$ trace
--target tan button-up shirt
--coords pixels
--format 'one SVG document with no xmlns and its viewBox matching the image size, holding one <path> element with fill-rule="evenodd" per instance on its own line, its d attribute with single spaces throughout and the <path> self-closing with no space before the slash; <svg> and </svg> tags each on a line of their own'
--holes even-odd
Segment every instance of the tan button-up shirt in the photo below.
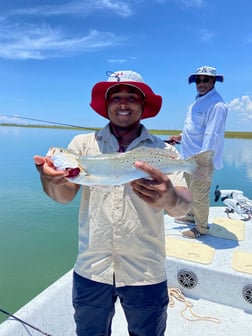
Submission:
<svg viewBox="0 0 252 336">
<path fill-rule="evenodd" d="M 113 284 L 113 277 L 117 287 L 129 285 L 143 285 L 159 283 L 166 279 L 164 219 L 163 211 L 150 207 L 133 192 L 129 184 L 114 186 L 83 186 L 79 215 L 79 249 L 74 271 L 83 277 L 107 284 Z M 90 156 L 102 153 L 118 152 L 118 143 L 116 139 L 110 132 L 108 124 L 104 129 L 95 133 L 78 135 L 69 143 L 69 148 L 81 155 L 86 155 Z M 164 148 L 167 146 L 161 139 L 148 133 L 144 126 L 140 136 L 134 140 L 128 148 L 128 150 L 141 146 Z M 175 185 L 186 186 L 181 173 L 169 175 Z M 172 147 L 175 152 L 176 148 Z"/>
</svg>

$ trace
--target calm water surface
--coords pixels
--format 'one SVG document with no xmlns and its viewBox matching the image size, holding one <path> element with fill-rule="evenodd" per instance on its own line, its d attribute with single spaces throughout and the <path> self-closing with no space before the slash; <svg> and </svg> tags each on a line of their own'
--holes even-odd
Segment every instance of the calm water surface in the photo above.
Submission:
<svg viewBox="0 0 252 336">
<path fill-rule="evenodd" d="M 1 156 L 0 177 L 1 181 L 0 186 L 0 308 L 13 313 L 66 272 L 73 267 L 77 250 L 77 221 L 79 201 L 79 196 L 69 204 L 65 205 L 59 204 L 51 200 L 43 193 L 38 175 L 33 163 L 33 154 L 39 154 L 44 155 L 50 146 L 57 146 L 66 147 L 73 136 L 81 131 L 51 129 L 8 127 L 0 127 L 0 150 Z M 211 196 L 211 204 L 221 206 L 221 203 L 214 203 L 214 189 L 217 184 L 223 189 L 235 189 L 242 190 L 246 196 L 252 199 L 252 140 L 225 139 L 224 169 L 215 172 Z M 0 322 L 4 320 L 6 316 L 0 315 Z"/>
</svg>

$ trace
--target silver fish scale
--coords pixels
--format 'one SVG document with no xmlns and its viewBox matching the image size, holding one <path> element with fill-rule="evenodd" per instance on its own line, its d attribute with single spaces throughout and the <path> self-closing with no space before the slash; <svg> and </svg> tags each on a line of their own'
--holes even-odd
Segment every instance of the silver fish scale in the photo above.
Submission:
<svg viewBox="0 0 252 336">
<path fill-rule="evenodd" d="M 90 157 L 84 156 L 80 157 L 74 153 L 65 149 L 60 149 L 56 148 L 54 152 L 54 158 L 51 157 L 55 165 L 61 161 L 61 168 L 81 168 L 80 174 L 75 177 L 67 178 L 71 182 L 82 185 L 119 185 L 127 183 L 139 178 L 149 178 L 148 174 L 141 170 L 136 168 L 134 164 L 137 161 L 143 161 L 159 170 L 165 174 L 170 174 L 178 171 L 182 171 L 203 179 L 210 181 L 213 170 L 213 151 L 207 151 L 193 156 L 185 160 L 178 159 L 175 153 L 171 150 L 162 149 L 156 148 L 140 147 L 131 151 L 123 153 L 116 153 L 102 154 Z"/>
<path fill-rule="evenodd" d="M 175 163 L 176 156 L 173 152 L 169 150 L 148 148 L 149 147 L 140 147 L 131 151 L 123 153 L 115 153 L 103 154 L 91 157 L 86 157 L 84 156 L 80 158 L 81 165 L 85 171 L 89 174 L 103 174 L 116 173 L 122 175 L 124 171 L 128 173 L 136 170 L 134 163 L 137 161 L 142 161 L 147 163 L 159 169 L 163 169 L 170 165 L 178 164 L 178 162 Z"/>
</svg>

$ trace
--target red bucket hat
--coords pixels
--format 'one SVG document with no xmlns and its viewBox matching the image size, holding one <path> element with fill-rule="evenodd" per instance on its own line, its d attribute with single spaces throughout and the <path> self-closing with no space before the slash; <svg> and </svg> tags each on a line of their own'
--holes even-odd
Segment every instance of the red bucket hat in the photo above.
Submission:
<svg viewBox="0 0 252 336">
<path fill-rule="evenodd" d="M 141 119 L 149 118 L 153 117 L 157 115 L 161 108 L 162 102 L 162 97 L 155 94 L 149 86 L 145 84 L 141 75 L 133 71 L 125 70 L 127 71 L 108 72 L 108 80 L 103 82 L 99 82 L 95 84 L 92 90 L 91 97 L 91 101 L 90 105 L 97 113 L 106 118 L 108 118 L 106 102 L 107 92 L 113 87 L 120 85 L 128 85 L 136 88 L 141 91 L 144 97 L 144 107 Z"/>
</svg>

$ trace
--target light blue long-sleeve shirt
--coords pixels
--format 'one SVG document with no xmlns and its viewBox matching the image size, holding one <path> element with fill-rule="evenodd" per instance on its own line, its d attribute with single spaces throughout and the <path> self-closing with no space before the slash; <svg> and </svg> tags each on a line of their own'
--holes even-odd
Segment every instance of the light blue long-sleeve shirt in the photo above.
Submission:
<svg viewBox="0 0 252 336">
<path fill-rule="evenodd" d="M 181 153 L 182 158 L 187 158 L 193 155 L 204 151 L 211 150 L 215 150 L 214 161 L 214 165 L 217 170 L 223 167 L 223 159 L 224 137 L 227 114 L 227 107 L 219 93 L 214 88 L 206 94 L 202 96 L 197 96 L 195 101 L 188 109 L 182 134 Z"/>
</svg>

